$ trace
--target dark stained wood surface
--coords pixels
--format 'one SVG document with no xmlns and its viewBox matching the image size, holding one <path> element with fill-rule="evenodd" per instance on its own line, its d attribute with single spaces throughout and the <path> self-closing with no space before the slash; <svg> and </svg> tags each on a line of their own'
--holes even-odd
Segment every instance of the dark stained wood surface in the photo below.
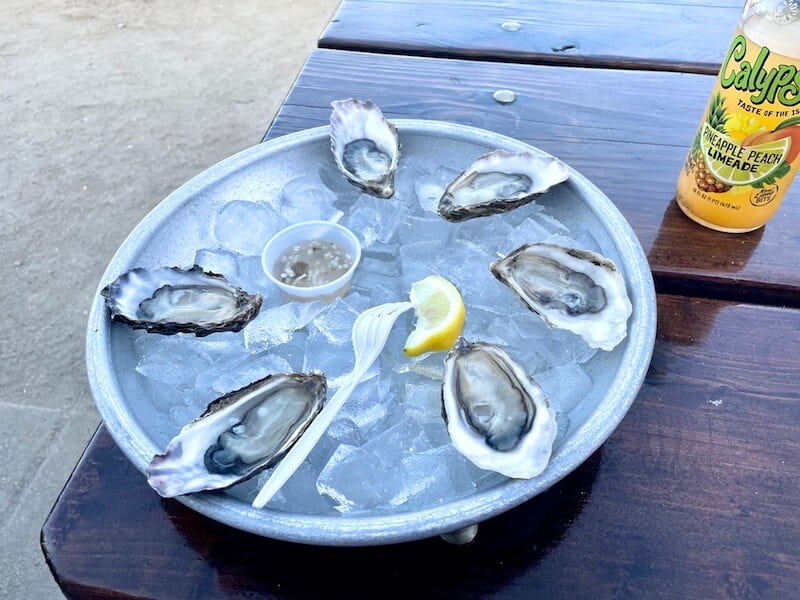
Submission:
<svg viewBox="0 0 800 600">
<path fill-rule="evenodd" d="M 716 73 L 732 36 L 744 3 L 736 0 L 719 0 L 711 2 L 694 2 L 690 0 L 633 1 L 629 0 L 510 0 L 502 2 L 487 0 L 344 0 L 319 42 L 320 47 L 374 52 L 530 63 Z M 513 20 L 522 26 L 516 31 L 505 31 L 500 25 Z"/>
<path fill-rule="evenodd" d="M 373 598 L 377 597 L 532 598 L 666 597 L 671 598 L 795 598 L 800 577 L 800 480 L 797 476 L 797 458 L 800 453 L 800 311 L 661 294 L 657 339 L 653 359 L 643 388 L 622 424 L 596 454 L 552 490 L 481 526 L 477 540 L 468 547 L 453 547 L 437 539 L 392 546 L 365 548 L 322 548 L 272 541 L 226 528 L 172 501 L 158 498 L 101 427 L 75 470 L 42 530 L 42 547 L 56 579 L 69 598 Z"/>
<path fill-rule="evenodd" d="M 271 128 L 266 138 L 328 123 L 331 100 L 352 96 L 374 99 L 389 118 L 437 119 L 485 128 L 528 142 L 563 159 L 594 182 L 618 207 L 631 224 L 647 254 L 659 291 L 796 306 L 800 306 L 800 270 L 796 266 L 800 250 L 800 179 L 791 187 L 777 216 L 762 229 L 746 234 L 724 234 L 704 228 L 685 218 L 673 201 L 677 176 L 702 115 L 714 80 L 709 75 L 516 65 L 319 50 L 311 55 Z M 491 98 L 494 91 L 505 87 L 520 95 L 513 104 L 500 105 Z"/>
</svg>

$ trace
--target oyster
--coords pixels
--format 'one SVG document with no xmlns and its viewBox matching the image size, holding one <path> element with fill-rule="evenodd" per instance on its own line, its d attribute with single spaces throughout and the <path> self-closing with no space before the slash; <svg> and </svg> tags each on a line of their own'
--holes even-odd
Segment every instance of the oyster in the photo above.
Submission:
<svg viewBox="0 0 800 600">
<path fill-rule="evenodd" d="M 326 380 L 321 373 L 292 373 L 271 375 L 239 390 L 225 395 L 212 402 L 201 416 L 184 427 L 178 435 L 170 441 L 164 454 L 156 455 L 147 467 L 148 482 L 162 497 L 171 497 L 204 490 L 223 489 L 249 478 L 277 463 L 300 437 L 323 407 L 326 394 Z"/>
<path fill-rule="evenodd" d="M 564 163 L 553 157 L 536 155 L 530 152 L 521 152 L 515 153 L 497 149 L 479 158 L 447 187 L 439 202 L 438 211 L 443 218 L 455 222 L 477 217 L 506 212 L 528 203 L 554 186 L 566 180 L 569 175 L 568 168 Z"/>
<path fill-rule="evenodd" d="M 519 365 L 500 347 L 483 342 L 469 343 L 460 337 L 446 358 L 442 390 L 442 401 L 449 434 L 455 448 L 481 469 L 493 470 L 512 478 L 531 478 L 541 473 L 548 464 L 557 430 L 555 415 L 541 389 Z"/>
<path fill-rule="evenodd" d="M 197 265 L 187 270 L 178 268 L 134 269 L 123 274 L 101 291 L 113 319 L 122 321 L 134 328 L 142 328 L 148 331 L 169 335 L 181 332 L 194 334 L 200 337 L 219 331 L 238 331 L 257 315 L 263 302 L 260 294 L 251 295 L 230 283 L 221 275 L 205 272 Z"/>
<path fill-rule="evenodd" d="M 632 312 L 632 307 L 623 277 L 612 261 L 593 252 L 544 243 L 536 243 L 522 246 L 489 267 L 494 276 L 515 291 L 530 310 L 538 314 L 549 326 L 568 330 L 581 336 L 592 347 L 610 351 L 627 336 L 627 321 Z"/>
<path fill-rule="evenodd" d="M 399 146 L 396 127 L 386 120 L 378 107 L 372 102 L 352 98 L 332 102 L 333 111 L 330 118 L 331 134 L 331 149 L 338 168 L 350 181 L 370 194 L 383 198 L 390 198 L 394 193 L 394 178 L 399 156 Z"/>
</svg>

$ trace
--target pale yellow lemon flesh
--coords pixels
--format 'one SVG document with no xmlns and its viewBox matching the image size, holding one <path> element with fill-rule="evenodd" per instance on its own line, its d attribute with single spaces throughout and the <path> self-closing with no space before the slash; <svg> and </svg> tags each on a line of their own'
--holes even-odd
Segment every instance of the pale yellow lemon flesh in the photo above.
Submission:
<svg viewBox="0 0 800 600">
<path fill-rule="evenodd" d="M 463 330 L 466 312 L 462 298 L 456 287 L 446 279 L 437 275 L 432 275 L 412 284 L 410 298 L 415 310 L 416 320 L 415 328 L 408 337 L 404 349 L 406 355 L 415 356 L 428 352 L 449 350 L 461 334 Z"/>
</svg>

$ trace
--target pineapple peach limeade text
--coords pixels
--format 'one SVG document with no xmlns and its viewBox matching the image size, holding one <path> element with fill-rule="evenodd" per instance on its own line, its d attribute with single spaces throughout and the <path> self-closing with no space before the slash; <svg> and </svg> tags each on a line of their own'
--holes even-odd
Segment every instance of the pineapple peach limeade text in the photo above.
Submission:
<svg viewBox="0 0 800 600">
<path fill-rule="evenodd" d="M 726 232 L 747 232 L 762 226 L 775 214 L 794 175 L 800 167 L 800 60 L 777 53 L 774 49 L 800 56 L 800 41 L 776 38 L 770 25 L 778 27 L 773 15 L 755 15 L 740 26 L 726 55 L 705 114 L 678 180 L 676 199 L 682 210 L 692 219 L 706 226 Z M 797 30 L 800 21 L 788 23 Z"/>
</svg>

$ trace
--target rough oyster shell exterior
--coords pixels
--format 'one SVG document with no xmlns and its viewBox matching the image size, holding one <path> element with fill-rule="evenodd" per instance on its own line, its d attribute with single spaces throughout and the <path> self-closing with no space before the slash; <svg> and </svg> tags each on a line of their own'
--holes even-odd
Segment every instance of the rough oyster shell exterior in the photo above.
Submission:
<svg viewBox="0 0 800 600">
<path fill-rule="evenodd" d="M 200 417 L 186 425 L 169 443 L 164 453 L 154 457 L 147 468 L 148 483 L 163 497 L 172 497 L 204 490 L 223 489 L 245 480 L 276 464 L 302 435 L 324 406 L 327 388 L 325 378 L 321 373 L 291 373 L 270 375 L 243 388 L 225 395 L 213 401 Z"/>
<path fill-rule="evenodd" d="M 480 157 L 448 185 L 439 202 L 438 211 L 443 218 L 455 222 L 509 211 L 528 203 L 569 177 L 569 169 L 564 163 L 554 157 L 542 156 L 529 152 L 511 152 L 503 150 L 496 150 Z"/>
<path fill-rule="evenodd" d="M 259 313 L 263 297 L 259 294 L 250 294 L 228 282 L 224 276 L 204 271 L 196 265 L 189 269 L 166 267 L 153 269 L 135 268 L 123 274 L 102 289 L 101 293 L 110 312 L 112 320 L 119 320 L 132 327 L 166 335 L 181 333 L 191 333 L 199 337 L 222 331 L 239 331 Z M 181 316 L 158 309 L 159 315 L 150 310 L 143 310 L 143 304 L 150 302 L 165 303 L 169 307 L 170 301 L 168 297 L 170 289 L 185 290 L 187 294 L 184 299 L 191 297 L 193 290 L 210 290 L 217 296 L 215 306 L 207 309 L 200 309 L 186 320 L 186 304 L 180 306 Z M 153 300 L 158 296 L 163 296 L 162 300 Z"/>
<path fill-rule="evenodd" d="M 442 403 L 447 427 L 454 447 L 479 468 L 495 471 L 512 478 L 532 478 L 544 471 L 549 461 L 557 430 L 555 414 L 541 389 L 521 366 L 498 346 L 481 342 L 469 343 L 461 337 L 447 356 L 442 384 Z"/>
<path fill-rule="evenodd" d="M 371 101 L 364 101 L 354 98 L 332 102 L 333 111 L 330 118 L 330 128 L 331 149 L 337 166 L 347 179 L 368 193 L 381 198 L 390 198 L 394 193 L 394 179 L 399 157 L 399 145 L 396 127 L 385 119 L 380 109 Z"/>
<path fill-rule="evenodd" d="M 592 347 L 610 351 L 627 336 L 627 319 L 632 315 L 632 305 L 629 299 L 624 278 L 612 261 L 594 252 L 545 243 L 536 243 L 521 246 L 502 259 L 492 264 L 489 268 L 496 278 L 511 288 L 531 311 L 539 315 L 549 326 L 567 330 L 579 335 Z"/>
</svg>

